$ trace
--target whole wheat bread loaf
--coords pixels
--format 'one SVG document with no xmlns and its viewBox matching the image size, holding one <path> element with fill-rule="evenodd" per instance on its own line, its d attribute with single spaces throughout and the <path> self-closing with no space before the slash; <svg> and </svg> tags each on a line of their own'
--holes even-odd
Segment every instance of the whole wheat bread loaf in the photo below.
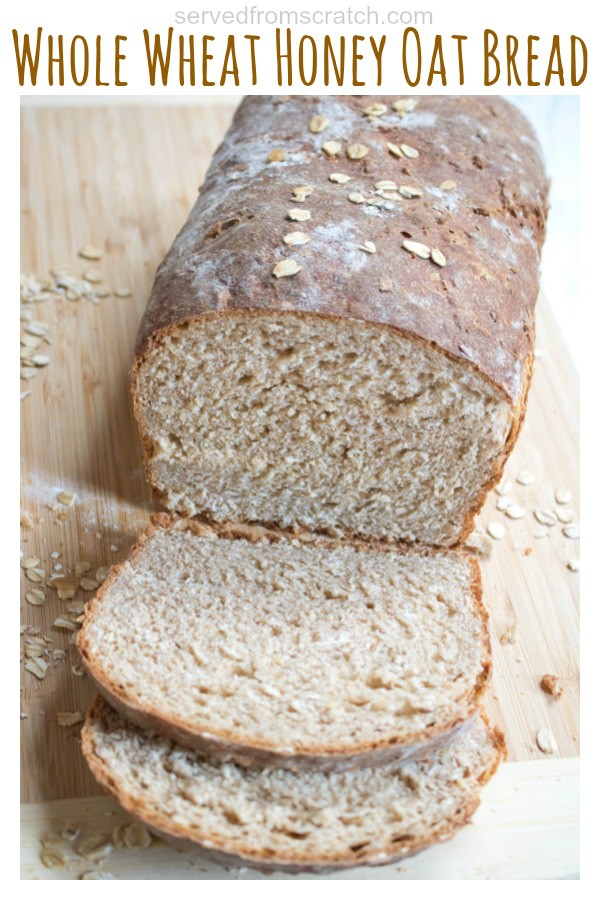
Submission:
<svg viewBox="0 0 600 900">
<path fill-rule="evenodd" d="M 77 646 L 89 676 L 110 703 L 134 721 L 168 735 L 182 743 L 245 764 L 259 762 L 294 768 L 348 768 L 423 753 L 435 742 L 445 742 L 476 713 L 490 673 L 490 647 L 477 562 L 462 552 L 402 549 L 390 544 L 377 546 L 305 534 L 295 536 L 255 526 L 212 526 L 162 515 L 141 540 L 125 564 L 113 570 L 96 597 L 87 607 Z"/>
<path fill-rule="evenodd" d="M 547 184 L 535 135 L 520 112 L 498 97 L 421 97 L 413 111 L 393 97 L 295 97 L 247 97 L 213 160 L 195 206 L 159 270 L 137 340 L 133 392 L 149 478 L 167 508 L 218 520 L 254 521 L 332 533 L 450 546 L 465 538 L 489 488 L 498 479 L 522 423 L 531 370 L 539 256 L 545 228 Z"/>
<path fill-rule="evenodd" d="M 449 839 L 470 818 L 479 803 L 480 788 L 494 772 L 505 751 L 502 737 L 479 718 L 447 747 L 435 751 L 422 760 L 343 772 L 296 772 L 272 768 L 241 768 L 232 763 L 219 763 L 129 723 L 98 697 L 87 717 L 82 733 L 83 752 L 97 781 L 115 795 L 124 808 L 164 838 L 187 848 L 200 848 L 218 862 L 292 871 L 321 871 L 365 865 L 382 865 L 410 855 L 437 841 Z"/>
</svg>

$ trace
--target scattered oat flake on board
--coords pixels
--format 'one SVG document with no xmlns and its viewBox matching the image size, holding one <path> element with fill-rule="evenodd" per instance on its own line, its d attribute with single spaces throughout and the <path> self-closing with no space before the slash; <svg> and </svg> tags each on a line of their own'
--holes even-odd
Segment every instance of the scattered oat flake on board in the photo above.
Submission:
<svg viewBox="0 0 600 900">
<path fill-rule="evenodd" d="M 44 579 L 44 573 L 41 569 L 35 568 L 29 568 L 24 570 L 26 578 L 30 581 L 34 583 L 41 583 Z"/>
<path fill-rule="evenodd" d="M 564 536 L 571 540 L 580 540 L 580 526 L 577 524 L 570 524 L 565 526 L 562 530 Z"/>
<path fill-rule="evenodd" d="M 85 671 L 83 667 L 80 663 L 76 663 L 71 666 L 71 673 L 77 677 L 85 677 Z"/>
<path fill-rule="evenodd" d="M 513 504 L 513 501 L 509 497 L 505 496 L 500 496 L 497 500 L 495 505 L 497 510 L 504 512 L 509 506 Z"/>
<path fill-rule="evenodd" d="M 69 727 L 80 723 L 83 719 L 82 713 L 78 710 L 73 712 L 57 712 L 56 716 L 57 724 L 62 727 Z"/>
<path fill-rule="evenodd" d="M 516 504 L 510 504 L 504 512 L 505 516 L 506 516 L 512 520 L 516 520 L 524 518 L 526 514 L 525 510 L 521 507 Z"/>
<path fill-rule="evenodd" d="M 505 533 L 505 527 L 500 523 L 494 522 L 488 523 L 487 530 L 488 534 L 495 540 L 501 540 Z"/>
<path fill-rule="evenodd" d="M 377 182 L 376 182 L 374 186 L 376 190 L 391 191 L 397 190 L 398 186 L 396 182 L 391 180 L 382 180 Z"/>
<path fill-rule="evenodd" d="M 103 278 L 102 274 L 98 270 L 94 269 L 89 269 L 84 271 L 82 277 L 91 284 L 96 284 L 102 282 Z"/>
<path fill-rule="evenodd" d="M 496 486 L 494 490 L 498 495 L 503 496 L 508 493 L 509 493 L 512 488 L 511 482 L 507 479 L 503 478 L 500 483 Z"/>
<path fill-rule="evenodd" d="M 109 854 L 112 850 L 113 846 L 110 840 L 106 835 L 98 834 L 90 834 L 79 841 L 76 847 L 77 853 L 82 857 L 88 860 L 97 861 Z"/>
<path fill-rule="evenodd" d="M 290 209 L 287 213 L 287 218 L 293 221 L 297 221 L 302 222 L 307 221 L 311 218 L 311 214 L 309 210 L 303 209 Z"/>
<path fill-rule="evenodd" d="M 374 243 L 369 241 L 367 241 L 362 244 L 358 248 L 368 253 L 374 254 L 376 251 L 376 247 Z"/>
<path fill-rule="evenodd" d="M 21 561 L 21 568 L 25 569 L 25 570 L 38 567 L 40 564 L 39 558 L 33 557 L 27 557 Z"/>
<path fill-rule="evenodd" d="M 41 658 L 33 658 L 35 659 L 30 659 L 26 662 L 24 667 L 26 671 L 35 676 L 38 680 L 42 680 L 45 676 L 49 667 L 47 662 Z"/>
<path fill-rule="evenodd" d="M 357 192 L 353 192 L 348 195 L 349 201 L 355 204 L 361 204 L 365 202 L 365 197 L 361 193 Z"/>
<path fill-rule="evenodd" d="M 43 592 L 39 589 L 33 589 L 25 593 L 25 598 L 27 602 L 31 605 L 36 606 L 41 606 L 46 602 L 46 598 Z"/>
<path fill-rule="evenodd" d="M 100 260 L 103 256 L 102 250 L 92 245 L 86 245 L 78 251 L 78 255 L 83 258 L 88 260 L 95 261 Z"/>
<path fill-rule="evenodd" d="M 292 276 L 301 271 L 303 267 L 293 259 L 286 259 L 277 263 L 272 270 L 272 274 L 277 278 L 287 277 Z"/>
<path fill-rule="evenodd" d="M 100 566 L 96 571 L 96 580 L 100 583 L 104 582 L 108 576 L 110 570 L 110 566 Z"/>
<path fill-rule="evenodd" d="M 450 192 L 456 188 L 456 182 L 452 180 L 445 180 L 440 184 L 440 188 L 445 191 Z"/>
<path fill-rule="evenodd" d="M 385 276 L 380 279 L 379 288 L 380 292 L 391 292 L 393 289 L 393 283 L 390 277 Z"/>
<path fill-rule="evenodd" d="M 403 155 L 401 149 L 395 144 L 391 142 L 386 142 L 386 146 L 389 152 L 394 156 L 401 159 Z"/>
<path fill-rule="evenodd" d="M 83 591 L 94 591 L 99 587 L 99 583 L 94 579 L 84 577 L 80 580 L 79 585 Z"/>
<path fill-rule="evenodd" d="M 267 159 L 269 163 L 282 162 L 285 158 L 285 149 L 273 149 L 268 155 Z"/>
<path fill-rule="evenodd" d="M 60 616 L 55 619 L 53 623 L 53 627 L 64 630 L 69 631 L 75 631 L 76 627 L 75 623 L 63 616 Z"/>
<path fill-rule="evenodd" d="M 79 585 L 78 579 L 77 579 L 72 576 L 62 576 L 51 579 L 49 586 L 59 591 L 75 591 Z"/>
<path fill-rule="evenodd" d="M 572 499 L 572 494 L 569 490 L 565 489 L 558 489 L 555 494 L 555 499 L 558 504 L 565 504 L 569 503 Z"/>
<path fill-rule="evenodd" d="M 91 564 L 87 561 L 78 561 L 75 565 L 75 577 L 80 578 L 84 575 L 91 570 Z"/>
<path fill-rule="evenodd" d="M 539 731 L 536 737 L 536 742 L 539 749 L 544 753 L 550 755 L 558 752 L 558 747 L 555 739 L 550 729 L 544 728 Z"/>
<path fill-rule="evenodd" d="M 440 267 L 445 267 L 447 264 L 446 258 L 442 251 L 436 248 L 432 248 L 431 253 L 431 259 L 434 263 Z"/>
<path fill-rule="evenodd" d="M 346 184 L 351 180 L 351 176 L 344 173 L 331 173 L 329 176 L 329 180 L 335 183 L 340 184 Z"/>
<path fill-rule="evenodd" d="M 75 492 L 67 491 L 61 491 L 57 497 L 58 502 L 66 506 L 72 506 L 75 501 L 77 496 Z"/>
<path fill-rule="evenodd" d="M 84 603 L 79 600 L 75 600 L 67 603 L 67 608 L 68 612 L 74 614 L 79 615 L 84 612 Z"/>
<path fill-rule="evenodd" d="M 114 296 L 118 298 L 122 298 L 123 299 L 131 297 L 131 291 L 128 287 L 121 286 L 114 289 Z"/>
<path fill-rule="evenodd" d="M 49 365 L 51 359 L 47 355 L 43 354 L 36 354 L 31 357 L 31 362 L 37 367 L 45 367 Z"/>
<path fill-rule="evenodd" d="M 570 559 L 567 563 L 567 567 L 570 571 L 575 572 L 580 572 L 580 559 Z"/>
<path fill-rule="evenodd" d="M 550 674 L 546 674 L 540 679 L 540 684 L 543 690 L 557 699 L 563 694 L 563 687 L 557 676 Z"/>
<path fill-rule="evenodd" d="M 312 133 L 320 133 L 324 131 L 327 127 L 329 123 L 329 119 L 327 117 L 320 115 L 314 115 L 309 122 L 309 131 Z"/>
<path fill-rule="evenodd" d="M 67 862 L 64 853 L 59 850 L 53 849 L 43 849 L 40 853 L 40 860 L 46 868 L 53 869 L 64 868 Z"/>
<path fill-rule="evenodd" d="M 150 846 L 152 842 L 152 838 L 150 833 L 144 825 L 136 822 L 132 822 L 124 829 L 123 836 L 124 845 L 129 849 L 142 849 Z"/>
<path fill-rule="evenodd" d="M 574 510 L 564 507 L 560 507 L 555 510 L 556 517 L 559 521 L 564 524 L 569 524 L 573 522 L 576 518 Z"/>
<path fill-rule="evenodd" d="M 508 626 L 502 634 L 500 638 L 500 643 L 504 645 L 509 644 L 514 644 L 517 639 L 518 626 L 516 621 Z"/>
<path fill-rule="evenodd" d="M 521 485 L 526 486 L 532 485 L 535 481 L 535 476 L 531 472 L 527 470 L 522 470 L 518 475 L 516 479 L 517 483 Z"/>
<path fill-rule="evenodd" d="M 418 257 L 424 259 L 429 259 L 431 255 L 431 251 L 429 247 L 420 242 L 409 240 L 404 240 L 402 245 L 405 250 Z"/>
<path fill-rule="evenodd" d="M 20 511 L 20 526 L 26 529 L 32 528 L 34 524 L 33 516 L 26 510 L 22 509 Z"/>
<path fill-rule="evenodd" d="M 539 523 L 546 526 L 551 527 L 556 526 L 557 518 L 552 511 L 545 508 L 536 508 L 534 511 L 534 516 Z"/>
<path fill-rule="evenodd" d="M 358 160 L 362 159 L 368 155 L 369 151 L 368 147 L 361 143 L 352 143 L 347 149 L 347 155 L 349 159 L 354 160 Z"/>
<path fill-rule="evenodd" d="M 328 141 L 323 144 L 322 149 L 325 154 L 331 157 L 335 156 L 341 152 L 342 146 L 340 142 L 331 140 L 333 141 Z"/>
</svg>

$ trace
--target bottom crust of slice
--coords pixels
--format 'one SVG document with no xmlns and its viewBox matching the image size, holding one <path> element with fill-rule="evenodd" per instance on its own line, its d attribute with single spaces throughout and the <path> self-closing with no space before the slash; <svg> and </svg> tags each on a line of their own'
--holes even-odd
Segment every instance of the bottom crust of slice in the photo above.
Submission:
<svg viewBox="0 0 600 900">
<path fill-rule="evenodd" d="M 450 744 L 418 760 L 344 772 L 298 772 L 277 768 L 242 768 L 233 763 L 221 763 L 128 722 L 99 696 L 88 713 L 82 732 L 82 750 L 96 780 L 118 799 L 123 808 L 162 838 L 181 847 L 197 850 L 220 864 L 291 872 L 326 872 L 366 865 L 385 865 L 414 854 L 435 843 L 449 839 L 468 822 L 479 804 L 480 790 L 496 770 L 505 753 L 504 736 L 481 716 Z"/>
</svg>

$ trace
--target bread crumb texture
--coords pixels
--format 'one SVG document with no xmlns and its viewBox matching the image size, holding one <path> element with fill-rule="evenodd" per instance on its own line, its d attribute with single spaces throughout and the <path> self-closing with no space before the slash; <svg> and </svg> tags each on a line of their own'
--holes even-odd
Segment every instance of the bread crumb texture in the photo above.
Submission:
<svg viewBox="0 0 600 900">
<path fill-rule="evenodd" d="M 235 520 L 258 521 L 325 531 L 444 545 L 455 543 L 505 444 L 512 422 L 511 407 L 476 373 L 423 344 L 378 327 L 275 314 L 251 318 L 233 313 L 225 318 L 187 325 L 164 337 L 143 361 L 137 381 L 151 476 L 168 508 L 192 515 L 206 513 L 218 521 Z"/>
</svg>

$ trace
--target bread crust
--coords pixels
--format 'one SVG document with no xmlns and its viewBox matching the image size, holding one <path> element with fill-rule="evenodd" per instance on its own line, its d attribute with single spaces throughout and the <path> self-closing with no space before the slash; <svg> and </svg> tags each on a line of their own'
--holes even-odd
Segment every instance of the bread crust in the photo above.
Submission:
<svg viewBox="0 0 600 900">
<path fill-rule="evenodd" d="M 152 447 L 139 384 L 140 372 L 150 353 L 178 329 L 217 317 L 271 315 L 312 316 L 393 330 L 476 371 L 499 398 L 510 401 L 513 426 L 491 472 L 465 516 L 455 546 L 466 540 L 489 489 L 498 482 L 522 426 L 531 374 L 539 257 L 545 231 L 548 184 L 535 134 L 521 113 L 499 97 L 420 97 L 417 109 L 402 118 L 391 112 L 372 123 L 363 114 L 372 101 L 385 104 L 390 111 L 396 98 L 382 96 L 300 97 L 248 97 L 240 104 L 228 133 L 216 153 L 195 206 L 156 275 L 152 293 L 138 333 L 131 377 L 134 409 L 143 446 L 146 475 L 156 494 L 164 501 L 152 469 Z M 302 206 L 312 212 L 306 231 L 342 222 L 352 240 L 339 237 L 339 251 L 322 252 L 316 235 L 297 255 L 304 269 L 292 278 L 274 279 L 272 265 L 289 253 L 282 241 L 294 184 L 315 186 Z M 351 188 L 372 188 L 379 178 L 392 178 L 418 186 L 424 195 L 367 216 L 362 206 L 348 202 L 348 188 L 328 181 L 330 173 L 342 171 L 352 175 Z M 448 259 L 445 268 L 412 256 L 401 248 L 405 236 L 442 249 Z M 357 234 L 376 243 L 377 251 L 364 266 L 365 253 L 356 249 L 360 262 L 347 262 L 348 247 L 361 244 Z M 419 147 L 419 159 L 394 159 L 387 148 L 390 141 Z M 332 159 L 320 150 L 325 140 L 348 138 L 341 153 Z M 345 148 L 356 141 L 368 146 L 369 154 L 360 162 L 347 159 Z M 331 120 L 324 134 L 311 134 L 307 124 L 315 112 Z M 268 152 L 281 144 L 287 156 L 283 163 L 267 163 Z M 449 193 L 437 187 L 451 177 L 457 188 Z M 392 283 L 392 290 L 382 290 L 384 279 Z"/>
<path fill-rule="evenodd" d="M 488 624 L 488 615 L 483 603 L 480 568 L 477 559 L 464 551 L 447 551 L 423 547 L 417 549 L 361 540 L 342 540 L 313 534 L 309 532 L 286 532 L 280 529 L 234 523 L 216 524 L 200 520 L 162 513 L 152 517 L 152 522 L 140 536 L 125 562 L 112 567 L 107 578 L 95 596 L 86 606 L 83 626 L 77 637 L 77 647 L 86 673 L 96 688 L 112 707 L 135 724 L 164 735 L 186 747 L 206 753 L 222 761 L 233 761 L 241 766 L 260 765 L 295 769 L 343 770 L 383 764 L 390 761 L 417 758 L 453 740 L 471 721 L 478 711 L 491 674 L 491 646 Z M 482 624 L 484 647 L 480 673 L 471 694 L 466 700 L 464 716 L 432 726 L 424 739 L 423 732 L 410 733 L 401 740 L 385 740 L 359 744 L 350 752 L 339 747 L 318 745 L 298 752 L 291 752 L 276 748 L 266 739 L 244 739 L 221 730 L 197 730 L 173 716 L 166 718 L 157 710 L 133 696 L 95 664 L 86 636 L 86 627 L 92 620 L 103 597 L 156 531 L 171 528 L 190 530 L 199 534 L 213 532 L 221 538 L 276 542 L 294 540 L 333 547 L 352 546 L 362 550 L 400 553 L 404 551 L 432 557 L 457 552 L 468 561 L 471 574 L 471 588 L 476 611 Z"/>
<path fill-rule="evenodd" d="M 131 815 L 145 824 L 152 832 L 180 849 L 200 851 L 205 857 L 221 865 L 251 867 L 265 872 L 282 871 L 292 874 L 307 873 L 323 874 L 359 866 L 384 866 L 416 854 L 435 843 L 449 840 L 462 827 L 470 821 L 480 802 L 479 796 L 475 796 L 458 814 L 423 840 L 418 841 L 408 835 L 406 840 L 394 843 L 375 852 L 368 849 L 338 857 L 324 856 L 320 858 L 309 857 L 301 852 L 278 859 L 271 858 L 261 849 L 257 850 L 239 841 L 219 846 L 211 835 L 195 834 L 193 838 L 169 818 L 147 808 L 113 779 L 107 767 L 96 754 L 94 749 L 93 726 L 95 719 L 101 715 L 102 700 L 97 697 L 87 715 L 82 731 L 82 751 L 93 775 L 105 790 L 114 795 L 122 807 Z M 489 765 L 479 778 L 480 787 L 484 786 L 495 773 L 501 761 L 506 758 L 506 748 L 503 734 L 499 729 L 491 727 L 485 715 L 481 714 L 494 749 Z"/>
</svg>

